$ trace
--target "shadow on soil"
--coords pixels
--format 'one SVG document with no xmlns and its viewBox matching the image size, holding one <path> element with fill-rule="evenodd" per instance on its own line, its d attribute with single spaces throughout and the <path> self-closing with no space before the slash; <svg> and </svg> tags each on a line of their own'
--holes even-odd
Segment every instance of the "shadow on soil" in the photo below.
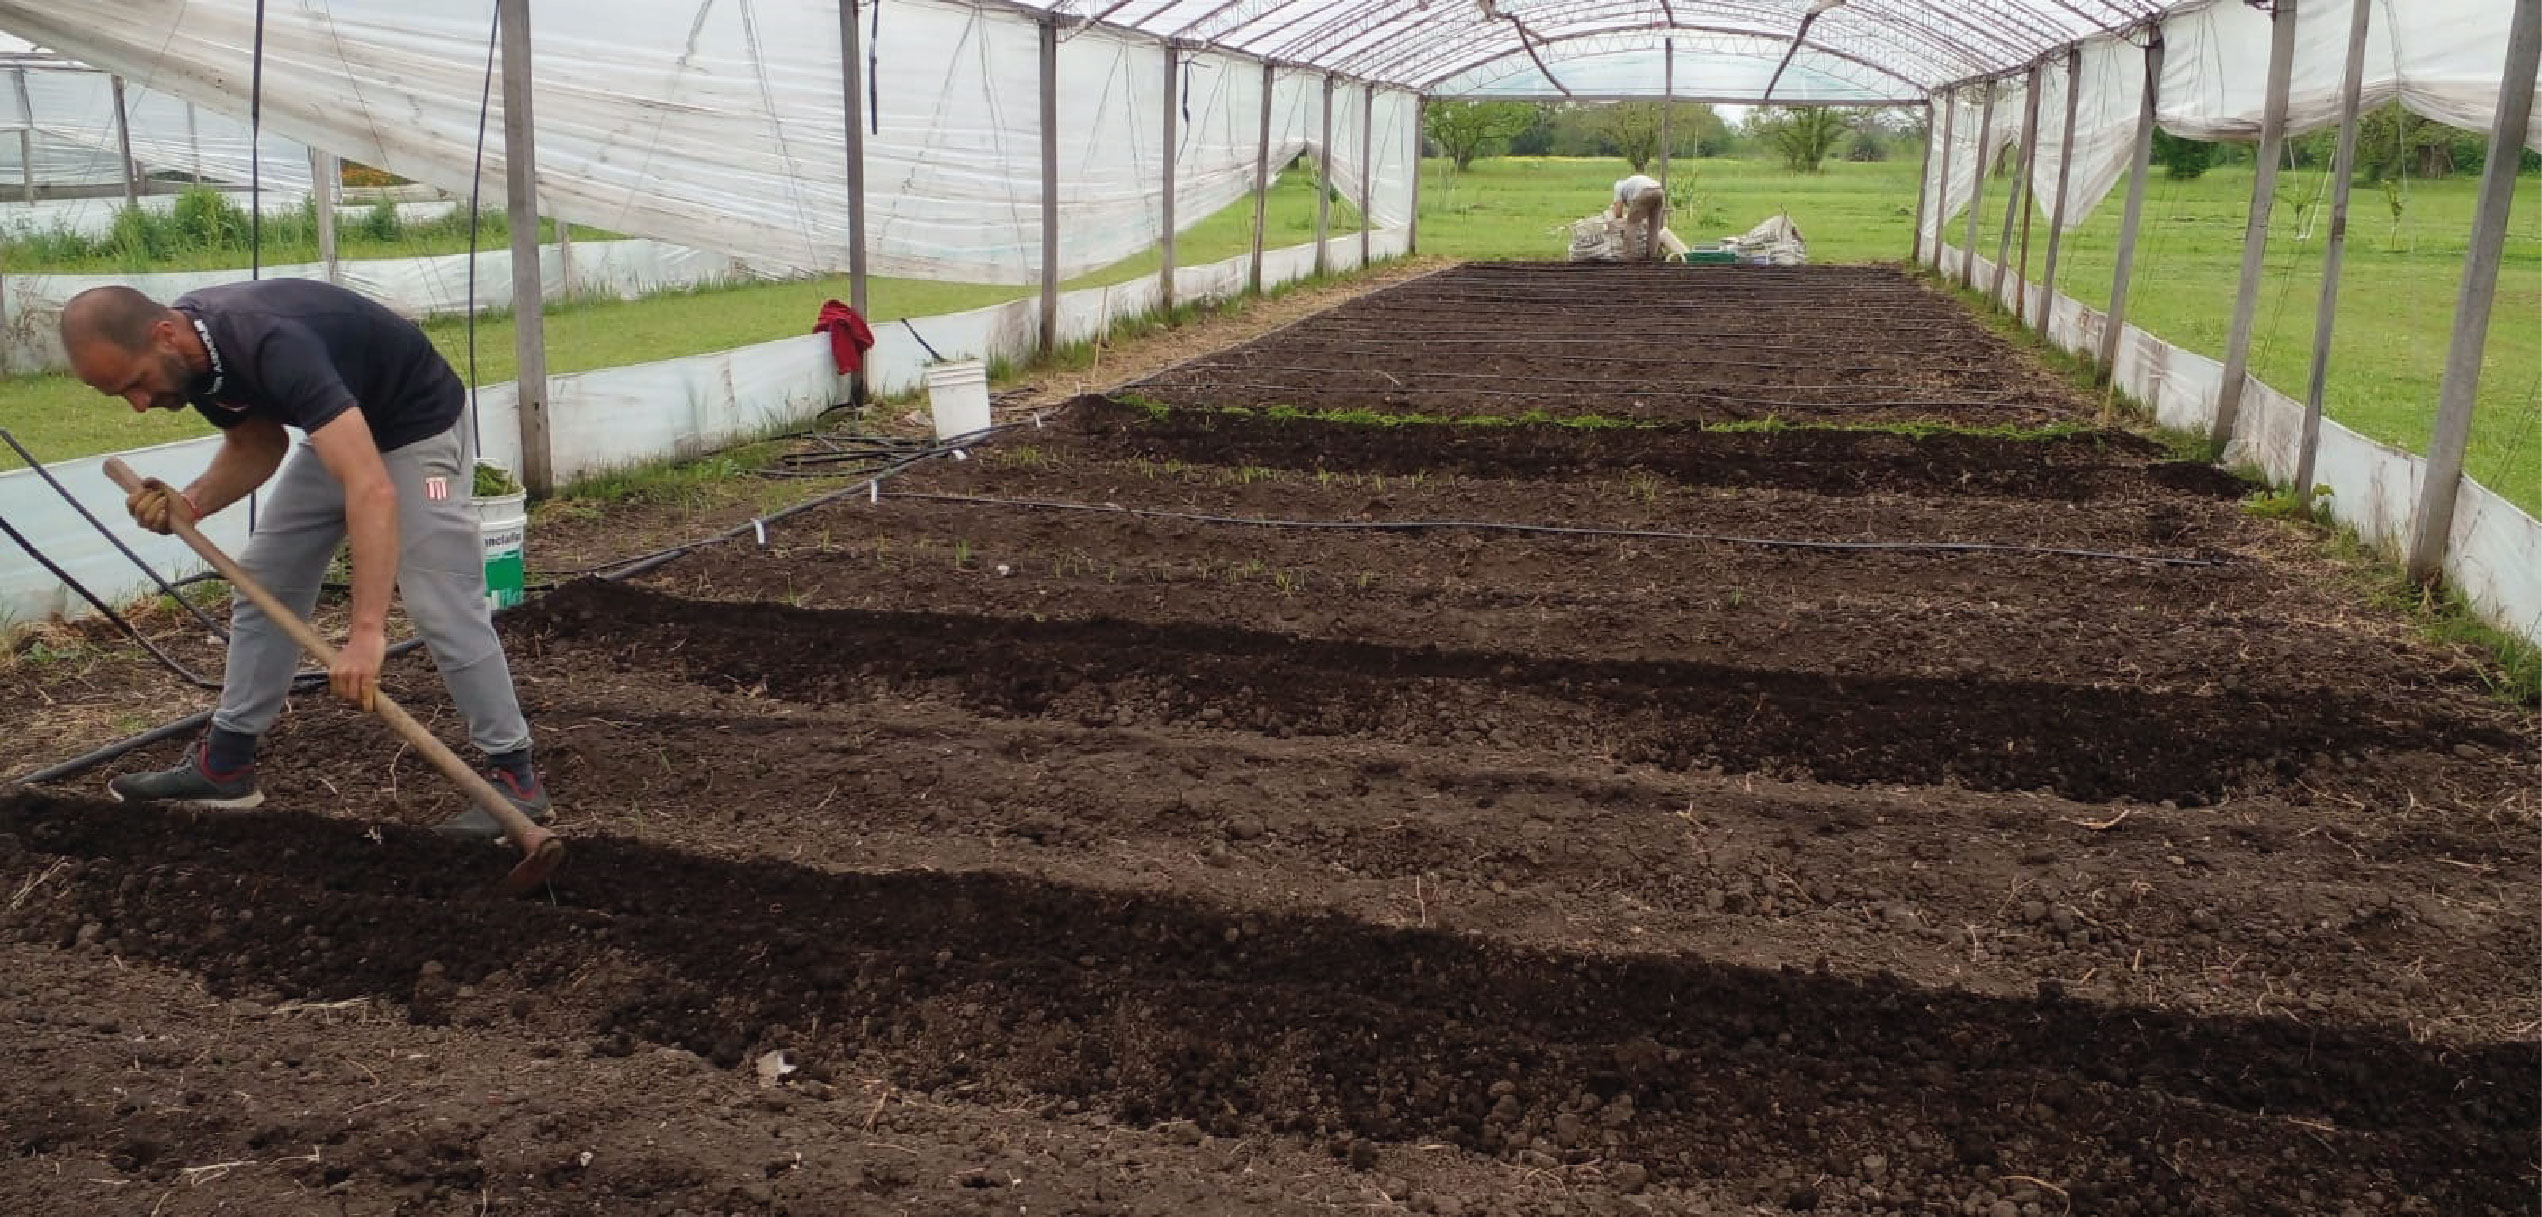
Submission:
<svg viewBox="0 0 2542 1217">
<path fill-rule="evenodd" d="M 880 689 L 937 691 L 978 712 L 1102 721 L 1122 694 L 1168 705 L 1172 722 L 1309 735 L 1353 734 L 1452 744 L 1458 732 L 1499 732 L 1622 761 L 1848 783 L 1954 784 L 1981 790 L 2050 790 L 2078 801 L 2132 798 L 2204 805 L 2246 778 L 2295 773 L 2311 753 L 2442 747 L 2467 738 L 2510 749 L 2516 742 L 2494 726 L 2455 721 L 2438 711 L 2410 721 L 2331 693 L 2200 696 L 1981 678 L 1853 677 L 1663 661 L 1593 661 L 1324 639 L 1222 626 L 1148 624 L 1108 618 L 1059 620 L 695 602 L 616 584 L 582 581 L 559 590 L 514 619 L 515 637 L 600 649 L 633 667 L 676 666 L 694 679 L 812 703 L 861 699 Z"/>
<path fill-rule="evenodd" d="M 2425 1046 L 2384 1028 L 2343 1028 L 1988 996 L 1788 970 L 1770 973 L 1688 959 L 1555 954 L 1329 917 L 1244 916 L 1188 901 L 1073 888 L 1003 873 L 838 874 L 774 861 L 712 859 L 619 839 L 581 838 L 547 901 L 500 901 L 484 894 L 508 859 L 409 829 L 272 814 L 196 817 L 28 794 L 0 799 L 0 882 L 24 891 L 0 925 L 19 938 L 95 948 L 195 971 L 220 993 L 269 987 L 308 1001 L 379 995 L 407 1004 L 416 1021 L 536 1026 L 620 1056 L 642 1041 L 687 1047 L 728 1068 L 771 1046 L 980 1103 L 1088 1103 L 1139 1122 L 1189 1120 L 1211 1135 L 1300 1134 L 1349 1152 L 1352 1141 L 1442 1143 L 1522 1162 L 1633 1163 L 1657 1176 L 1747 1180 L 1766 1162 L 1796 1161 L 1849 1192 L 1863 1183 L 1952 1197 L 1994 1172 L 2048 1179 L 2095 1212 L 2300 1212 L 2299 1188 L 2332 1195 L 2395 1180 L 2449 1212 L 2516 1211 L 2531 1199 L 2534 1045 Z"/>
</svg>

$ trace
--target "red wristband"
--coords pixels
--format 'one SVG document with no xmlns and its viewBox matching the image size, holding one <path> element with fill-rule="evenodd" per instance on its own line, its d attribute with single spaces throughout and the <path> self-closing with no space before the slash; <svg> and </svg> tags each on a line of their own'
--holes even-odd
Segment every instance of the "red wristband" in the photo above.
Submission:
<svg viewBox="0 0 2542 1217">
<path fill-rule="evenodd" d="M 187 505 L 191 518 L 195 520 L 201 520 L 204 514 L 199 505 L 188 492 L 180 491 L 179 496 Z"/>
</svg>

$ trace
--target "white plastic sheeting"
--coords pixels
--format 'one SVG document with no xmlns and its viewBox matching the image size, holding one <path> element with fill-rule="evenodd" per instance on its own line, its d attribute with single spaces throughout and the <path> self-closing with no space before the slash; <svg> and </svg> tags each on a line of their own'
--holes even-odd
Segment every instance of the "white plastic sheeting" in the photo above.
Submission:
<svg viewBox="0 0 2542 1217">
<path fill-rule="evenodd" d="M 32 132 L 33 180 L 40 187 L 110 185 L 125 181 L 110 74 L 77 64 L 28 59 L 10 64 L 0 85 L 0 132 Z M 145 173 L 171 173 L 246 185 L 255 165 L 263 187 L 305 195 L 313 185 L 307 149 L 282 138 L 251 141 L 247 124 L 226 114 L 129 81 L 125 99 L 133 156 Z M 29 175 L 17 137 L 0 134 L 0 185 L 23 185 Z"/>
<path fill-rule="evenodd" d="M 1961 217 L 1976 191 L 1982 167 L 1993 164 L 2021 138 L 2027 91 L 2019 77 L 1991 86 L 1979 85 L 1957 90 L 1935 106 L 1932 136 L 1938 148 L 1925 165 L 1927 206 L 1924 212 L 1925 248 L 1932 248 L 1935 234 L 1960 231 L 1948 226 L 1953 217 Z M 1950 127 L 1948 179 L 1942 179 L 1943 165 L 1939 150 L 1946 113 Z M 1989 193 L 2000 200 L 2003 183 L 1989 179 Z M 1978 142 L 1982 133 L 1987 143 L 1981 156 Z"/>
<path fill-rule="evenodd" d="M 845 395 L 825 336 L 808 334 L 707 355 L 556 377 L 550 383 L 549 422 L 557 477 L 561 482 L 624 466 L 693 455 L 803 422 Z M 150 592 L 151 583 L 28 469 L 0 473 L 0 514 L 36 541 L 77 579 L 113 604 Z M 960 314 L 912 319 L 912 325 L 946 358 L 1023 358 L 1038 342 L 1038 302 L 1020 300 Z M 201 565 L 180 543 L 133 529 L 122 508 L 122 495 L 101 473 L 103 456 L 51 464 L 51 471 L 96 515 L 168 577 L 192 573 Z M 1124 320 L 1155 311 L 1159 304 L 1157 279 L 1144 276 L 1131 282 L 1061 294 L 1058 340 L 1065 343 L 1093 337 Z M 85 606 L 15 547 L 0 545 L 0 624 L 83 613 Z M 866 365 L 875 392 L 888 395 L 919 389 L 929 356 L 906 326 L 880 326 Z M 517 388 L 507 382 L 478 392 L 476 430 L 488 460 L 518 468 Z M 140 472 L 182 484 L 199 473 L 220 441 L 207 437 L 122 453 Z M 1177 269 L 1177 298 L 1192 301 L 1232 297 L 1245 289 L 1249 257 Z M 1314 271 L 1312 244 L 1265 251 L 1264 281 L 1268 286 L 1303 278 Z M 208 520 L 207 532 L 226 547 L 244 543 L 247 511 L 238 507 Z M 1405 229 L 1371 233 L 1372 256 L 1385 260 L 1406 252 Z M 1358 265 L 1358 237 L 1328 241 L 1326 257 L 1334 269 Z"/>
<path fill-rule="evenodd" d="M 2075 106 L 2074 164 L 2068 190 L 2065 230 L 2078 229 L 2124 177 L 2129 167 L 2144 96 L 2145 50 L 2121 40 L 2096 40 L 2081 47 L 2079 100 Z M 2061 57 L 2042 73 L 2038 155 L 2030 181 L 2043 226 L 2054 215 L 2061 163 L 2067 154 L 2063 127 L 2069 104 L 2078 94 Z"/>
<path fill-rule="evenodd" d="M 2439 122 L 2484 133 L 2493 129 L 2513 3 L 2508 0 L 2374 0 L 2363 82 L 2363 106 L 2370 109 L 2392 100 Z M 2198 139 L 2257 139 L 2265 106 L 2265 80 L 2270 48 L 2270 15 L 2239 3 L 2218 3 L 2164 22 L 2166 62 L 2158 98 L 2160 124 L 2175 134 Z M 2351 14 L 2349 0 L 2307 0 L 2298 7 L 2288 123 L 2290 134 L 2333 125 L 2337 122 Z M 2538 112 L 2523 142 L 2542 151 L 2542 110 Z"/>
<path fill-rule="evenodd" d="M 2366 110 L 2395 100 L 2434 120 L 2486 134 L 2494 124 L 2511 4 L 2500 0 L 2373 0 L 2361 101 Z M 2166 56 L 2157 95 L 2157 125 L 2174 135 L 2201 140 L 2255 140 L 2263 123 L 2271 16 L 2240 3 L 2218 3 L 2171 16 L 2161 24 Z M 2100 38 L 2083 43 L 2082 102 L 2079 113 L 2067 228 L 2079 227 L 2116 186 L 2129 166 L 2146 81 L 2142 35 L 2132 38 Z M 2351 16 L 2350 0 L 2308 0 L 2297 9 L 2287 128 L 2289 136 L 2336 125 Z M 2068 88 L 2063 56 L 2052 56 L 2043 74 L 2039 156 L 2029 183 L 2042 218 L 2052 213 L 2064 146 L 2061 128 Z M 1960 91 L 1951 180 L 1941 192 L 1951 212 L 1963 207 L 1969 191 L 1963 159 L 1976 138 L 1974 86 Z M 1999 101 L 1994 125 L 1998 142 L 2018 139 L 2021 116 L 2017 103 L 2008 115 Z M 2538 108 L 2524 145 L 2542 151 L 2542 110 Z M 1941 220 L 1928 206 L 1927 237 Z M 2018 79 L 2005 82 L 2019 98 Z"/>
<path fill-rule="evenodd" d="M 643 240 L 580 242 L 571 249 L 570 276 L 564 251 L 551 243 L 540 250 L 544 299 L 598 296 L 632 299 L 663 290 L 733 282 L 755 277 L 751 267 L 728 256 Z M 68 368 L 56 327 L 61 306 L 81 291 L 105 285 L 126 285 L 163 302 L 189 291 L 246 277 L 242 269 L 103 275 L 11 274 L 0 308 L 0 366 L 12 372 Z M 338 282 L 412 318 L 469 312 L 468 255 L 456 255 L 338 262 Z M 479 252 L 473 304 L 478 311 L 511 307 L 511 253 L 507 248 Z M 264 278 L 325 278 L 324 264 L 282 264 L 263 269 Z"/>
<path fill-rule="evenodd" d="M 541 0 L 533 19 L 541 208 L 579 223 L 812 270 L 841 270 L 848 264 L 840 16 L 835 4 L 716 3 L 707 0 Z M 1040 26 L 1028 13 L 949 0 L 895 0 L 867 11 L 872 93 L 879 101 L 865 145 L 871 268 L 877 274 L 996 283 L 1030 283 L 1040 276 Z M 469 187 L 493 11 L 491 0 L 420 6 L 405 0 L 331 0 L 325 5 L 272 5 L 266 12 L 264 98 L 266 130 L 454 192 Z M 1064 37 L 1058 56 L 1057 174 L 1062 278 L 1099 268 L 1149 248 L 1161 235 L 1163 45 L 1151 37 L 1094 27 Z M 252 0 L 0 0 L 0 28 L 196 104 L 244 113 Z M 1196 55 L 1193 79 L 1196 129 L 1220 133 L 1183 143 L 1178 161 L 1178 224 L 1191 225 L 1240 194 L 1254 162 L 1259 78 L 1223 56 Z M 486 197 L 503 197 L 500 138 L 486 149 Z M 1304 147 L 1294 130 L 1272 153 L 1277 163 Z M 490 123 L 501 131 L 499 87 Z"/>
<path fill-rule="evenodd" d="M 2462 482 L 2442 573 L 2485 619 L 2528 640 L 2542 641 L 2542 523 L 2468 477 Z M 2393 551 L 2407 543 L 2425 459 L 2366 437 L 2327 418 L 2320 433 L 2315 482 L 2332 488 L 2323 503 L 2330 515 L 2379 548 Z M 2122 333 L 2113 374 L 2118 387 L 2154 410 L 2157 421 L 2167 427 L 2204 432 L 2212 422 L 2224 378 L 2220 361 L 2172 345 L 2130 324 Z M 2303 406 L 2255 378 L 2248 378 L 2227 459 L 2254 463 L 2281 486 L 2291 479 L 2296 465 Z M 2054 298 L 2047 338 L 2072 353 L 2097 353 L 2107 314 L 2060 294 Z M 1992 277 L 1993 262 L 1981 256 L 1975 260 L 1983 283 Z M 2008 275 L 2001 303 L 2009 308 L 2017 285 Z M 1960 250 L 1945 250 L 1954 265 Z"/>
<path fill-rule="evenodd" d="M 1919 99 L 1920 88 L 1861 63 L 1805 48 L 1776 82 L 1773 78 L 1779 58 L 1790 45 L 1788 38 L 1757 36 L 1708 36 L 1699 43 L 1687 39 L 1677 48 L 1674 75 L 1677 96 L 1693 100 L 1743 101 L 1761 97 L 1770 81 L 1774 85 L 1773 100 L 1778 103 L 1912 104 Z M 1550 74 L 1527 56 L 1504 58 L 1459 73 L 1433 86 L 1441 96 L 1548 98 L 1569 94 L 1580 98 L 1619 97 L 1658 92 L 1649 82 L 1665 84 L 1670 75 L 1660 38 L 1650 34 L 1560 44 L 1545 54 Z"/>
</svg>

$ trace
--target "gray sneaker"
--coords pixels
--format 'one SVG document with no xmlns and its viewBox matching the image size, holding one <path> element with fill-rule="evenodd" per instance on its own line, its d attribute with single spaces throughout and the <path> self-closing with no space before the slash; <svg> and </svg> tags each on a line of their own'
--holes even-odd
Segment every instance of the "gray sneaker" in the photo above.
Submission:
<svg viewBox="0 0 2542 1217">
<path fill-rule="evenodd" d="M 157 804 L 198 809 L 241 810 L 257 807 L 264 801 L 253 762 L 232 772 L 215 772 L 209 768 L 205 745 L 199 740 L 176 767 L 163 771 L 117 776 L 108 783 L 109 794 L 118 801 Z"/>
<path fill-rule="evenodd" d="M 534 769 L 525 784 L 498 764 L 485 770 L 486 779 L 517 809 L 534 824 L 547 824 L 552 818 L 552 802 Z M 466 811 L 435 827 L 435 833 L 454 839 L 492 841 L 504 838 L 502 826 L 489 811 L 472 805 Z"/>
</svg>

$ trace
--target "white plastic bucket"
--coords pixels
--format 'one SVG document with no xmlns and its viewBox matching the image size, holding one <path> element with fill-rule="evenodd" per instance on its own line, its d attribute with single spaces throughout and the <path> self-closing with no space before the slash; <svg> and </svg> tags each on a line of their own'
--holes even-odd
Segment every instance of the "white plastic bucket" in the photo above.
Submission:
<svg viewBox="0 0 2542 1217">
<path fill-rule="evenodd" d="M 987 430 L 992 424 L 985 363 L 979 360 L 959 360 L 928 365 L 924 371 L 936 435 L 941 440 Z"/>
<path fill-rule="evenodd" d="M 519 605 L 525 598 L 525 566 L 524 549 L 527 523 L 526 493 L 474 498 L 472 505 L 477 517 L 484 557 L 488 608 L 501 609 Z"/>
</svg>

